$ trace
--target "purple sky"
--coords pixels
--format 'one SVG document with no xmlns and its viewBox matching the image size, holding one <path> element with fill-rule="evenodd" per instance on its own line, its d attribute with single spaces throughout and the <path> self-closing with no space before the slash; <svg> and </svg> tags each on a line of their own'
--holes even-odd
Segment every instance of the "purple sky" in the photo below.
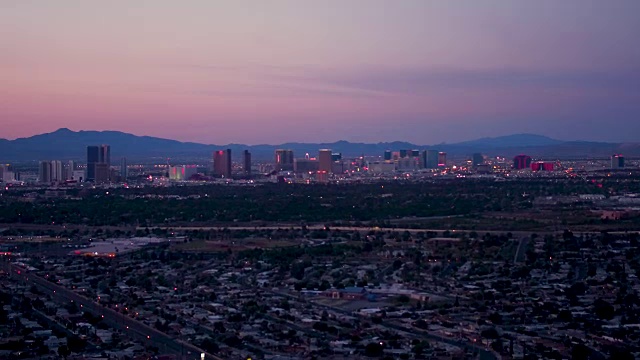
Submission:
<svg viewBox="0 0 640 360">
<path fill-rule="evenodd" d="M 205 143 L 278 143 L 290 141 L 333 141 L 341 139 L 368 142 L 404 140 L 424 145 L 527 132 L 565 139 L 640 142 L 640 0 L 433 1 L 423 0 L 366 0 L 174 1 L 152 0 L 67 1 L 3 0 L 0 4 L 0 138 L 17 138 L 66 127 L 76 130 L 113 130 Z"/>
</svg>

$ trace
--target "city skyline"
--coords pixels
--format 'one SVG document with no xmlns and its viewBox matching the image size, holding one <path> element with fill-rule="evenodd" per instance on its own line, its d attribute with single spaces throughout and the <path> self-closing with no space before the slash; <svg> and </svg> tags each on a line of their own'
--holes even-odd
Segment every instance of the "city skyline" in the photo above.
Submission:
<svg viewBox="0 0 640 360">
<path fill-rule="evenodd" d="M 1 138 L 13 139 L 53 131 L 59 128 L 110 130 L 209 144 L 354 141 L 352 142 L 407 141 L 419 144 L 434 144 L 519 133 L 534 133 L 565 140 L 633 142 L 640 131 L 639 115 L 640 50 L 633 45 L 640 30 L 640 3 L 622 0 L 611 2 L 581 1 L 521 3 L 491 1 L 480 4 L 468 1 L 446 3 L 367 1 L 329 2 L 322 3 L 282 1 L 248 6 L 235 2 L 188 2 L 177 5 L 162 1 L 131 3 L 116 1 L 98 5 L 72 1 L 44 4 L 10 1 L 0 4 L 0 44 L 9 51 L 0 60 L 0 115 L 4 125 Z"/>
</svg>

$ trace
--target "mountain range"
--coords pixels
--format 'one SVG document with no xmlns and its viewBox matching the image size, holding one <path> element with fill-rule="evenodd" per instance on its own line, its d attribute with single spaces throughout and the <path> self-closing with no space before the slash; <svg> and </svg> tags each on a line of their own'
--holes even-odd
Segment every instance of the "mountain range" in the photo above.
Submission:
<svg viewBox="0 0 640 360">
<path fill-rule="evenodd" d="M 218 145 L 179 141 L 147 136 L 139 136 L 117 131 L 74 131 L 64 128 L 52 132 L 13 140 L 0 139 L 0 162 L 51 160 L 85 160 L 87 146 L 92 145 L 107 144 L 111 146 L 112 158 L 116 159 L 124 156 L 130 159 L 166 158 L 181 159 L 208 158 L 214 150 L 230 148 L 235 159 L 239 158 L 243 150 L 249 150 L 255 160 L 271 160 L 276 148 L 292 149 L 297 157 L 302 157 L 305 153 L 316 154 L 318 149 L 329 148 L 346 156 L 373 155 L 382 155 L 385 150 L 416 149 L 433 149 L 446 152 L 452 156 L 468 156 L 477 152 L 492 156 L 512 156 L 518 154 L 527 154 L 535 157 L 549 159 L 597 157 L 607 157 L 615 153 L 622 153 L 628 156 L 640 156 L 640 144 L 592 142 L 584 141 L 562 141 L 539 135 L 529 134 L 520 134 L 490 138 L 484 138 L 452 144 L 418 145 L 406 142 L 356 143 L 343 140 L 331 143 L 288 143 L 276 145 L 252 145 L 236 144 Z"/>
</svg>

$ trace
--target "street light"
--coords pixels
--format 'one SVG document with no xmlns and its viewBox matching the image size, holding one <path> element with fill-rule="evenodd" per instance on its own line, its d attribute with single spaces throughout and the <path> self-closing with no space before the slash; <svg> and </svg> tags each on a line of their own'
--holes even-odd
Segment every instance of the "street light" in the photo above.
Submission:
<svg viewBox="0 0 640 360">
<path fill-rule="evenodd" d="M 205 358 L 205 353 L 203 352 L 200 354 L 201 360 L 204 360 Z"/>
</svg>

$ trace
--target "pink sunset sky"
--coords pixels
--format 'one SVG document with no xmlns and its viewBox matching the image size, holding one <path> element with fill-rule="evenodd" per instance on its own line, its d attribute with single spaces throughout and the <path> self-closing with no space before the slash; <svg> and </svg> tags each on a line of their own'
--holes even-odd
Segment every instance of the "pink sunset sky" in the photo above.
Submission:
<svg viewBox="0 0 640 360">
<path fill-rule="evenodd" d="M 292 141 L 314 142 L 344 140 L 369 142 L 402 140 L 426 144 L 527 132 L 568 140 L 637 141 L 640 130 L 640 0 L 593 1 L 589 0 L 487 1 L 366 0 L 182 1 L 55 1 L 3 0 L 0 9 L 0 138 L 14 139 L 67 127 L 73 130 L 112 130 L 204 143 L 278 143 Z"/>
</svg>

